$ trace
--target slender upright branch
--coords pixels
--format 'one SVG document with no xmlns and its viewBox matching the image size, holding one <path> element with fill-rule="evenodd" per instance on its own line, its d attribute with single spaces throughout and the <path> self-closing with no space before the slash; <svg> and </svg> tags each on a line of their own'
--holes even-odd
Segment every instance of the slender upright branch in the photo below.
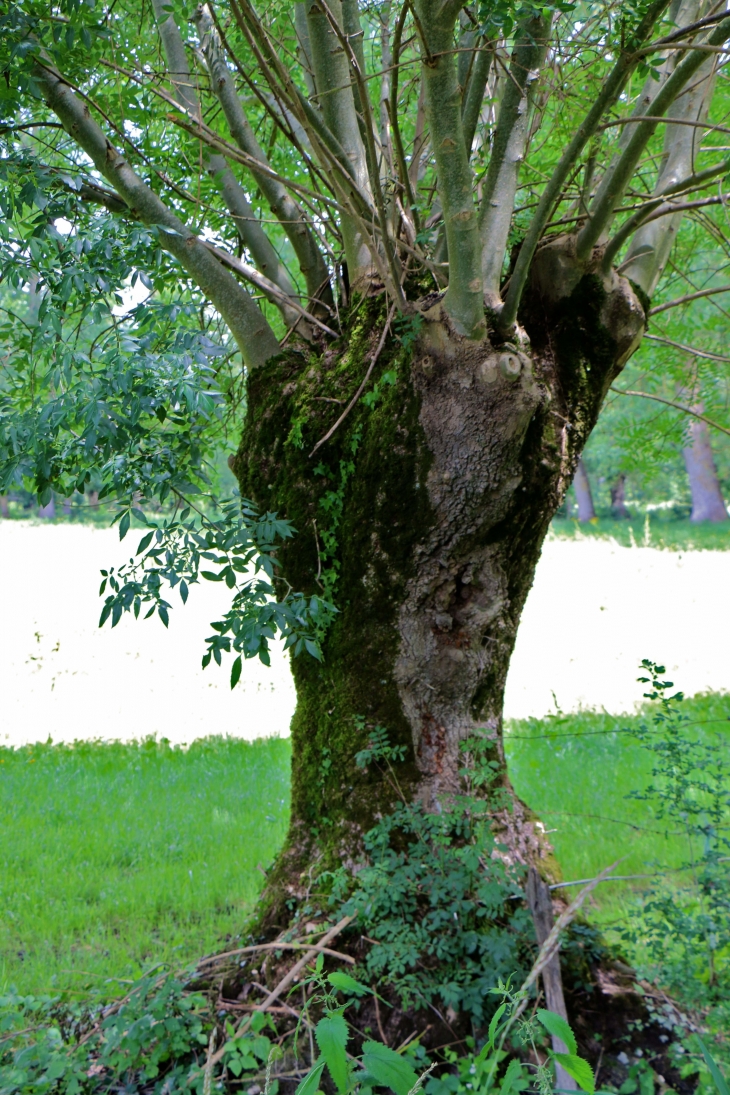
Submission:
<svg viewBox="0 0 730 1095">
<path fill-rule="evenodd" d="M 613 68 L 607 77 L 590 110 L 579 125 L 544 189 L 523 242 L 512 274 L 499 321 L 501 329 L 506 333 L 513 328 L 532 262 L 534 254 L 567 178 L 580 156 L 585 146 L 597 131 L 605 111 L 617 101 L 640 58 L 636 52 L 645 41 L 657 20 L 669 4 L 669 0 L 653 0 L 633 34 L 632 49 L 622 50 Z"/>
<path fill-rule="evenodd" d="M 48 106 L 58 117 L 70 135 L 90 157 L 96 168 L 111 184 L 133 212 L 146 224 L 157 228 L 162 246 L 175 256 L 219 312 L 233 335 L 249 368 L 263 364 L 280 350 L 278 340 L 255 301 L 187 227 L 136 174 L 119 151 L 109 141 L 85 105 L 51 65 L 39 60 L 34 69 L 34 76 Z"/>
<path fill-rule="evenodd" d="M 484 296 L 488 307 L 497 310 L 500 303 L 499 289 L 506 246 L 512 219 L 520 166 L 524 157 L 530 125 L 530 86 L 537 78 L 544 61 L 552 18 L 541 14 L 523 21 L 519 27 L 510 63 L 509 74 L 492 143 L 490 161 L 483 189 L 480 219 L 482 274 Z"/>
<path fill-rule="evenodd" d="M 253 170 L 252 174 L 291 243 L 306 282 L 308 295 L 313 299 L 318 297 L 329 302 L 329 273 L 316 240 L 300 208 L 287 191 L 284 185 L 266 173 Z M 222 55 L 216 31 L 209 13 L 202 6 L 197 9 L 195 18 L 202 48 L 210 76 L 211 88 L 221 104 L 231 136 L 241 150 L 265 168 L 269 167 L 267 158 L 260 146 L 245 113 L 230 73 Z"/>
<path fill-rule="evenodd" d="M 471 158 L 472 147 L 481 110 L 494 54 L 494 43 L 483 40 L 475 48 L 475 57 L 463 96 L 462 117 L 467 155 Z"/>
<path fill-rule="evenodd" d="M 693 173 L 695 161 L 702 138 L 701 131 L 680 123 L 687 122 L 703 122 L 707 116 L 716 70 L 716 56 L 708 55 L 700 68 L 697 76 L 668 109 L 667 118 L 681 124 L 666 124 L 664 145 L 664 161 L 655 186 L 655 195 L 665 195 Z M 653 295 L 675 240 L 684 214 L 679 210 L 670 217 L 660 217 L 658 209 L 649 214 L 632 241 L 627 258 L 623 265 L 623 273 L 642 288 L 649 297 Z M 709 0 L 705 0 L 699 7 L 707 10 L 710 6 Z"/>
<path fill-rule="evenodd" d="M 471 338 L 482 338 L 486 328 L 484 315 L 478 226 L 473 194 L 473 181 L 465 142 L 461 111 L 461 94 L 454 55 L 454 31 L 458 7 L 454 4 L 442 3 L 438 0 L 413 0 L 421 39 L 426 108 L 436 164 L 437 187 L 442 207 L 449 260 L 449 283 L 443 305 L 459 333 Z"/>
<path fill-rule="evenodd" d="M 401 284 L 401 272 L 392 242 L 378 166 L 375 142 L 375 125 L 363 74 L 364 70 L 350 44 L 348 37 L 340 28 L 335 17 L 326 0 L 318 0 L 327 17 L 333 32 L 340 43 L 347 57 L 359 95 L 359 100 L 362 105 L 362 129 L 365 135 L 368 155 L 368 169 L 382 236 L 382 241 L 391 277 L 390 288 L 401 310 L 405 312 L 405 299 Z"/>
<path fill-rule="evenodd" d="M 342 43 L 333 29 L 324 6 L 316 0 L 306 0 L 306 16 L 319 104 L 324 122 L 342 148 L 351 166 L 358 189 L 372 200 L 366 153 L 358 122 L 347 55 Z M 359 226 L 354 219 L 344 215 L 340 222 L 351 285 L 365 284 L 371 276 L 373 259 Z M 328 7 L 340 31 L 344 33 L 342 6 L 340 0 L 330 0 Z"/>
<path fill-rule="evenodd" d="M 406 160 L 398 114 L 398 102 L 401 46 L 404 26 L 410 5 L 410 0 L 404 0 L 394 30 L 392 48 L 392 72 L 391 76 L 388 111 L 393 138 L 399 181 L 406 195 L 409 209 L 416 231 L 420 231 L 419 214 Z"/>
<path fill-rule="evenodd" d="M 590 218 L 577 237 L 576 253 L 579 260 L 585 260 L 606 229 L 649 141 L 660 123 L 657 119 L 662 118 L 681 93 L 689 81 L 706 62 L 706 56 L 702 51 L 690 49 L 687 56 L 680 62 L 658 91 L 647 111 L 650 119 L 635 125 L 624 151 L 608 177 L 608 181 L 591 209 Z M 714 29 L 706 41 L 711 45 L 721 45 L 730 35 L 730 18 L 726 18 Z"/>
<path fill-rule="evenodd" d="M 243 189 L 238 182 L 223 156 L 214 152 L 207 159 L 208 172 L 219 187 L 227 207 L 232 216 L 238 235 L 266 280 L 272 282 L 279 291 L 273 295 L 265 290 L 267 297 L 279 307 L 288 325 L 293 326 L 298 323 L 301 314 L 290 306 L 288 301 L 296 296 L 296 290 L 287 271 L 256 217 Z M 183 40 L 173 15 L 168 13 L 162 0 L 153 0 L 153 8 L 171 82 L 180 105 L 189 113 L 202 117 L 197 91 L 192 81 Z"/>
</svg>

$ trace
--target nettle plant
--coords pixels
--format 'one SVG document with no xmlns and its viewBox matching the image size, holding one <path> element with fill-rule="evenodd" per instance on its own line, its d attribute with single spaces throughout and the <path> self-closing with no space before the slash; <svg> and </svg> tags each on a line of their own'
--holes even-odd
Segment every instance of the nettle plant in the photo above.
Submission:
<svg viewBox="0 0 730 1095">
<path fill-rule="evenodd" d="M 296 1089 L 296 1095 L 313 1095 L 330 1084 L 341 1095 L 387 1090 L 396 1095 L 415 1095 L 423 1089 L 430 1095 L 441 1095 L 461 1089 L 460 1079 L 455 1086 L 447 1081 L 458 1078 L 448 1067 L 456 1062 L 456 1054 L 446 1053 L 447 1069 L 439 1080 L 431 1075 L 437 1067 L 442 1071 L 445 1063 L 430 1059 L 416 1038 L 397 1051 L 382 1042 L 362 1036 L 353 1017 L 349 1023 L 345 1012 L 357 1009 L 357 1002 L 370 995 L 372 990 L 349 975 L 338 971 L 325 976 L 321 954 L 312 975 L 305 980 L 312 990 L 309 1006 L 300 1018 L 300 1025 L 310 1022 L 311 1008 L 322 1015 L 313 1027 L 312 1064 Z M 524 991 L 510 989 L 510 979 L 491 990 L 499 1002 L 482 1044 L 477 1051 L 471 1038 L 472 1055 L 463 1059 L 468 1078 L 463 1089 L 484 1094 L 494 1091 L 501 1095 L 533 1089 L 543 1095 L 551 1095 L 554 1087 L 553 1064 L 560 1064 L 582 1090 L 594 1095 L 595 1085 L 592 1067 L 579 1054 L 573 1031 L 565 1019 L 545 1009 L 537 1009 L 527 1018 L 524 1014 L 529 995 Z M 247 1034 L 238 1043 L 234 1037 L 223 1047 L 226 1053 L 251 1052 L 251 1036 Z M 275 1044 L 269 1053 L 265 1091 L 273 1090 L 272 1063 L 284 1056 Z M 535 1061 L 539 1061 L 538 1044 L 542 1050 L 543 1064 L 523 1063 L 514 1050 L 531 1050 Z M 560 1038 L 568 1052 L 542 1048 L 547 1034 Z M 362 1046 L 355 1054 L 348 1047 L 356 1040 Z"/>
</svg>

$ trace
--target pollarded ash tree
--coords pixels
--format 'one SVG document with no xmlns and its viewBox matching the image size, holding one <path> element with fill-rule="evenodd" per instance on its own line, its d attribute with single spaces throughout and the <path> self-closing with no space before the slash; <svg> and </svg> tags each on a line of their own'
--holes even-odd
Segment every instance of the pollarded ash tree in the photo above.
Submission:
<svg viewBox="0 0 730 1095">
<path fill-rule="evenodd" d="M 686 211 L 718 201 L 712 190 L 729 168 L 710 142 L 730 25 L 725 4 L 701 0 L 533 3 L 502 0 L 327 0 L 187 6 L 181 0 L 103 4 L 22 0 L 3 9 L 5 276 L 17 292 L 29 283 L 35 315 L 5 323 L 17 347 L 7 375 L 2 441 L 6 474 L 33 478 L 41 495 L 83 488 L 93 465 L 124 512 L 169 495 L 186 507 L 204 479 L 205 437 L 238 415 L 240 443 L 231 463 L 249 506 L 243 524 L 230 509 L 203 531 L 187 513 L 159 535 L 112 588 L 105 612 L 113 618 L 150 600 L 167 622 L 163 580 L 196 580 L 202 553 L 237 592 L 234 607 L 211 640 L 208 654 L 262 652 L 278 626 L 302 653 L 292 660 L 298 698 L 293 724 L 293 804 L 290 836 L 276 875 L 288 900 L 304 889 L 311 865 L 355 858 L 364 832 L 401 796 L 431 809 L 460 788 L 464 741 L 481 734 L 494 784 L 509 792 L 501 742 L 502 694 L 521 613 L 550 520 L 563 498 L 609 387 L 643 339 L 648 309 Z M 525 809 L 503 797 L 499 825 L 513 855 L 524 862 L 540 855 Z M 149 299 L 120 318 L 109 310 L 132 273 L 149 287 Z M 383 774 L 355 766 L 377 729 L 394 750 Z M 275 585 L 237 587 L 258 547 Z M 283 518 L 297 530 L 270 553 Z"/>
</svg>

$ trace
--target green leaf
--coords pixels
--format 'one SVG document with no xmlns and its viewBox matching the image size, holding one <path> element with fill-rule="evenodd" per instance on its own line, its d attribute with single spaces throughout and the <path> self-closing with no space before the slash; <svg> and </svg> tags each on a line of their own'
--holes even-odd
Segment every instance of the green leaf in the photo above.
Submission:
<svg viewBox="0 0 730 1095">
<path fill-rule="evenodd" d="M 131 515 L 129 511 L 126 511 L 121 518 L 119 526 L 119 536 L 120 540 L 123 540 L 129 530 Z"/>
<path fill-rule="evenodd" d="M 716 1087 L 720 1095 L 730 1095 L 730 1090 L 726 1081 L 719 1068 L 700 1037 L 696 1035 L 699 1044 L 704 1058 Z"/>
<path fill-rule="evenodd" d="M 145 551 L 149 545 L 151 541 L 153 536 L 153 532 L 150 532 L 143 536 L 139 543 L 136 554 L 138 555 Z"/>
<path fill-rule="evenodd" d="M 481 1050 L 477 1058 L 479 1062 L 483 1061 L 489 1052 L 493 1049 L 497 1030 L 499 1022 L 507 1006 L 506 1002 L 500 1005 L 491 1020 L 488 1031 L 488 1038 Z"/>
<path fill-rule="evenodd" d="M 537 1017 L 550 1034 L 561 1040 L 565 1045 L 569 1055 L 577 1055 L 577 1045 L 575 1037 L 570 1026 L 566 1020 L 556 1013 L 545 1009 L 537 1009 Z"/>
<path fill-rule="evenodd" d="M 325 1066 L 325 1061 L 321 1060 L 314 1065 L 312 1069 L 305 1078 L 301 1081 L 296 1090 L 295 1095 L 314 1095 L 318 1089 L 321 1076 Z"/>
<path fill-rule="evenodd" d="M 381 1043 L 373 1042 L 366 1042 L 363 1046 L 362 1064 L 366 1072 L 374 1076 L 378 1083 L 391 1088 L 398 1095 L 407 1095 L 416 1086 L 418 1078 L 410 1064 L 394 1051 Z"/>
<path fill-rule="evenodd" d="M 315 1029 L 315 1037 L 319 1048 L 324 1058 L 331 1076 L 339 1092 L 343 1093 L 347 1091 L 349 1084 L 349 1072 L 346 1051 L 346 1046 L 349 1036 L 347 1022 L 341 1014 L 336 1013 L 320 1020 Z"/>
<path fill-rule="evenodd" d="M 328 975 L 328 982 L 336 989 L 351 995 L 361 996 L 369 994 L 371 990 L 346 973 L 339 971 L 335 971 Z"/>
<path fill-rule="evenodd" d="M 231 689 L 234 689 L 240 678 L 242 669 L 242 660 L 239 654 L 235 660 L 234 660 L 231 671 L 230 684 Z"/>
<path fill-rule="evenodd" d="M 502 1082 L 500 1090 L 500 1095 L 508 1095 L 514 1085 L 522 1076 L 522 1066 L 520 1061 L 516 1059 L 512 1059 L 509 1063 Z"/>
<path fill-rule="evenodd" d="M 572 1054 L 553 1053 L 552 1056 L 555 1061 L 561 1064 L 563 1068 L 578 1084 L 589 1095 L 594 1095 L 595 1089 L 595 1080 L 593 1071 L 589 1063 L 579 1056 Z"/>
</svg>

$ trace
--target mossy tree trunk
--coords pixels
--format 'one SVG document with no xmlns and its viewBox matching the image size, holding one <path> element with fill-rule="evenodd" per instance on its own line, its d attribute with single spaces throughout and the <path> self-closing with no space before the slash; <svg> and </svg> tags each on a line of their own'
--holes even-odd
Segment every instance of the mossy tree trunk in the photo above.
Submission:
<svg viewBox="0 0 730 1095">
<path fill-rule="evenodd" d="M 405 746 L 405 757 L 394 769 L 401 792 L 431 809 L 460 787 L 461 744 L 474 733 L 488 737 L 498 780 L 509 790 L 502 743 L 502 696 L 520 617 L 550 521 L 565 494 L 608 387 L 641 338 L 645 311 L 624 278 L 579 272 L 565 240 L 539 251 L 521 317 L 525 333 L 520 345 L 467 340 L 454 333 L 436 296 L 420 301 L 414 346 L 388 336 L 366 391 L 331 439 L 310 455 L 357 389 L 381 336 L 384 322 L 382 298 L 363 299 L 351 312 L 346 336 L 321 354 L 289 352 L 253 373 L 249 381 L 247 422 L 234 464 L 243 494 L 291 519 L 299 534 L 280 551 L 282 574 L 295 589 L 330 593 L 340 611 L 325 637 L 323 665 L 304 655 L 292 660 L 298 702 L 292 725 L 292 811 L 289 838 L 269 884 L 271 928 L 287 917 L 286 903 L 306 891 L 314 867 L 357 862 L 363 833 L 396 802 L 393 780 L 373 767 L 364 772 L 354 762 L 377 726 L 386 729 L 391 744 Z M 496 820 L 514 856 L 528 862 L 539 855 L 538 840 L 525 809 L 517 801 Z"/>
</svg>

